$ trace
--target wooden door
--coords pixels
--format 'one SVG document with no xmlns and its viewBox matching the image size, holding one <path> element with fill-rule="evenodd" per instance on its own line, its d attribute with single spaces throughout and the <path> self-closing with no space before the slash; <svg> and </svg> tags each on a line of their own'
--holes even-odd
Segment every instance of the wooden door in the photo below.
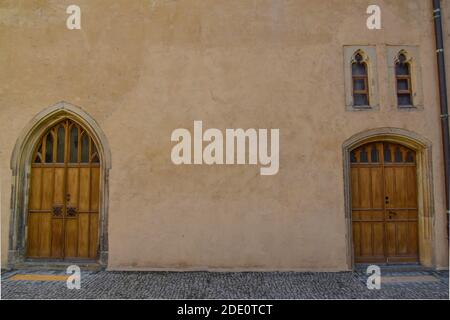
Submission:
<svg viewBox="0 0 450 320">
<path fill-rule="evenodd" d="M 86 131 L 76 123 L 70 120 L 66 119 L 47 131 L 38 143 L 35 151 L 31 168 L 27 231 L 27 258 L 66 259 L 96 259 L 98 252 L 100 164 L 99 157 L 95 143 Z"/>
<path fill-rule="evenodd" d="M 376 142 L 361 147 L 351 152 L 352 219 L 354 255 L 356 263 L 394 263 L 403 262 L 413 263 L 418 262 L 418 222 L 416 156 L 414 151 L 397 144 Z"/>
</svg>

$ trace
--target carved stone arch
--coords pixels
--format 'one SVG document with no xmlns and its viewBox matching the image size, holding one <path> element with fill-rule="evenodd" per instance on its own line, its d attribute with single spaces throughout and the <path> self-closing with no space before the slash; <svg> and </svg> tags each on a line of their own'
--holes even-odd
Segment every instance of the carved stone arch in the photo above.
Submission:
<svg viewBox="0 0 450 320">
<path fill-rule="evenodd" d="M 99 266 L 106 267 L 108 256 L 108 215 L 109 171 L 111 167 L 111 153 L 107 138 L 98 124 L 91 116 L 79 107 L 63 101 L 45 109 L 35 116 L 22 131 L 17 140 L 12 153 L 10 165 L 12 172 L 11 217 L 10 223 L 8 257 L 8 263 L 11 268 L 29 264 L 25 259 L 26 245 L 26 234 L 28 199 L 31 165 L 34 148 L 45 131 L 64 119 L 70 119 L 82 126 L 89 134 L 97 145 L 100 161 L 100 209 L 99 251 L 99 258 L 97 262 Z"/>
<path fill-rule="evenodd" d="M 370 58 L 366 52 L 362 49 L 358 49 L 353 53 L 351 61 L 352 64 L 357 62 L 356 60 L 356 56 L 359 54 L 362 58 L 362 62 L 367 64 L 368 66 L 370 62 Z"/>
<path fill-rule="evenodd" d="M 418 212 L 419 220 L 419 252 L 421 265 L 428 267 L 435 267 L 434 242 L 434 210 L 433 189 L 432 166 L 432 143 L 427 139 L 413 132 L 404 129 L 387 127 L 368 130 L 357 134 L 349 138 L 343 143 L 344 181 L 345 203 L 345 213 L 347 229 L 347 258 L 349 269 L 354 268 L 353 245 L 352 222 L 352 210 L 350 166 L 350 153 L 355 149 L 371 142 L 390 142 L 402 145 L 416 152 L 417 163 L 418 198 L 419 208 Z"/>
<path fill-rule="evenodd" d="M 400 58 L 399 60 L 400 55 L 404 55 L 406 58 L 406 59 L 405 63 L 409 64 L 411 67 L 413 62 L 413 57 L 407 50 L 402 48 L 397 54 L 394 59 L 394 63 L 396 64 L 400 62 Z"/>
</svg>

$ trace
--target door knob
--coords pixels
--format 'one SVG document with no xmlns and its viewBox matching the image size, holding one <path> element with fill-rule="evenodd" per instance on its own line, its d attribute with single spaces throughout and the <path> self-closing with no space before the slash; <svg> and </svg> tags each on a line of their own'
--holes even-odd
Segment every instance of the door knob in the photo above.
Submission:
<svg viewBox="0 0 450 320">
<path fill-rule="evenodd" d="M 71 198 L 71 196 L 68 192 L 68 194 L 66 194 L 66 201 L 69 202 Z"/>
</svg>

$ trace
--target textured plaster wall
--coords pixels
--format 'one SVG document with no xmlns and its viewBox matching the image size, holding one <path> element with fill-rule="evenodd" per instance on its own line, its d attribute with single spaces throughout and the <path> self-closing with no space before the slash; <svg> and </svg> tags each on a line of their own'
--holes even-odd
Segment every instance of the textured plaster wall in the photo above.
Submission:
<svg viewBox="0 0 450 320">
<path fill-rule="evenodd" d="M 410 130 L 432 141 L 435 208 L 435 250 L 438 267 L 447 266 L 448 250 L 445 236 L 443 174 L 433 30 L 430 1 L 416 0 L 375 1 L 383 7 L 383 31 L 366 30 L 366 7 L 374 1 L 356 0 L 177 0 L 144 1 L 76 0 L 82 11 L 82 31 L 70 31 L 65 28 L 65 8 L 74 1 L 46 0 L 34 1 L 0 0 L 0 142 L 2 265 L 7 259 L 11 175 L 9 162 L 16 138 L 31 118 L 44 108 L 62 100 L 80 106 L 98 122 L 109 140 L 112 154 L 109 208 L 109 265 L 110 269 L 189 268 L 308 270 L 348 270 L 343 181 L 342 143 L 356 133 L 378 127 L 396 127 Z M 257 166 L 175 166 L 170 162 L 171 132 L 178 127 L 192 128 L 193 120 L 202 120 L 206 128 L 280 128 L 280 172 L 275 177 L 261 177 Z M 380 110 L 372 112 L 345 112 L 343 45 L 377 45 Z M 424 110 L 417 112 L 397 112 L 388 99 L 386 44 L 419 45 L 423 76 Z"/>
</svg>

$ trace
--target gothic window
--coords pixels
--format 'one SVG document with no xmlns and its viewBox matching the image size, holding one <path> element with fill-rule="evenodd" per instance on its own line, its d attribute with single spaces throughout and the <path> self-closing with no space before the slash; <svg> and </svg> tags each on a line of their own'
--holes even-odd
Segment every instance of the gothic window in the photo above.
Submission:
<svg viewBox="0 0 450 320">
<path fill-rule="evenodd" d="M 363 52 L 359 51 L 355 53 L 352 63 L 352 80 L 353 96 L 353 100 L 354 106 L 358 107 L 365 106 L 369 106 L 369 96 L 368 65 Z"/>
<path fill-rule="evenodd" d="M 43 165 L 55 163 L 59 165 L 67 163 L 71 164 L 99 164 L 100 162 L 99 155 L 95 143 L 88 133 L 79 125 L 71 120 L 65 119 L 46 132 L 40 140 L 35 152 L 33 159 L 33 163 L 36 165 Z"/>
<path fill-rule="evenodd" d="M 413 106 L 412 97 L 411 69 L 411 65 L 407 58 L 406 53 L 402 51 L 398 56 L 395 64 L 396 84 L 397 96 L 398 106 Z"/>
</svg>

